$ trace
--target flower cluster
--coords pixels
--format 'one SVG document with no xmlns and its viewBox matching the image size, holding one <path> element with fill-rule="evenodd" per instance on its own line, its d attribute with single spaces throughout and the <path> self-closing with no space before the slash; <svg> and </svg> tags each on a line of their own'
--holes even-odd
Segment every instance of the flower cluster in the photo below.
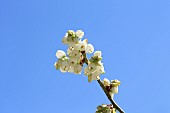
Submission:
<svg viewBox="0 0 170 113">
<path fill-rule="evenodd" d="M 112 80 L 110 81 L 106 78 L 104 78 L 103 83 L 106 89 L 109 93 L 112 99 L 113 98 L 115 93 L 116 95 L 118 92 L 118 86 L 120 85 L 120 81 L 116 79 L 117 80 Z"/>
<path fill-rule="evenodd" d="M 100 78 L 100 74 L 104 74 L 105 73 L 103 63 L 101 62 L 102 58 L 101 55 L 101 51 L 97 51 L 93 54 L 95 55 L 91 57 L 88 63 L 88 65 L 89 66 L 85 67 L 84 72 L 84 74 L 88 76 L 88 81 L 91 82 L 93 80 L 98 80 Z"/>
<path fill-rule="evenodd" d="M 61 72 L 68 72 L 76 74 L 81 74 L 83 68 L 83 64 L 86 63 L 88 65 L 84 68 L 84 72 L 88 77 L 88 81 L 90 82 L 93 80 L 97 80 L 100 78 L 100 74 L 104 74 L 105 73 L 103 63 L 101 62 L 102 58 L 101 55 L 101 51 L 96 51 L 95 53 L 94 48 L 92 44 L 88 44 L 88 40 L 86 39 L 82 40 L 84 33 L 82 30 L 78 30 L 75 32 L 72 30 L 68 30 L 68 31 L 65 35 L 62 40 L 63 44 L 64 44 L 68 45 L 67 54 L 64 51 L 60 50 L 57 51 L 56 56 L 58 59 L 58 60 L 54 65 L 57 70 L 60 69 Z M 94 52 L 95 54 L 89 60 L 87 59 L 86 54 L 90 54 Z"/>
<path fill-rule="evenodd" d="M 68 30 L 68 31 L 65 35 L 62 40 L 62 43 L 67 45 L 68 47 L 67 52 L 61 51 L 63 50 L 58 50 L 56 53 L 56 57 L 59 59 L 55 62 L 54 67 L 58 70 L 59 70 L 64 73 L 68 72 L 76 74 L 81 74 L 81 71 L 82 73 L 84 63 L 87 64 L 84 68 L 84 75 L 88 76 L 88 82 L 90 82 L 93 80 L 100 80 L 98 81 L 103 90 L 106 91 L 105 94 L 108 91 L 109 94 L 106 94 L 107 95 L 109 99 L 112 98 L 113 98 L 114 94 L 117 94 L 118 92 L 118 86 L 120 85 L 120 81 L 116 80 L 113 80 L 109 81 L 106 77 L 101 83 L 100 79 L 100 75 L 105 73 L 104 67 L 102 61 L 101 63 L 102 58 L 102 54 L 101 51 L 94 51 L 94 48 L 92 44 L 88 44 L 88 40 L 86 39 L 82 40 L 84 33 L 82 30 L 77 30 L 76 32 L 72 30 Z M 116 113 L 116 107 L 112 105 L 107 105 L 103 104 L 98 106 L 96 112 L 94 113 Z M 89 59 L 87 58 L 87 54 L 92 54 L 93 52 L 95 52 L 94 53 L 92 57 Z M 109 97 L 109 95 L 110 93 L 110 97 Z M 100 84 L 102 84 L 103 82 L 103 85 Z"/>
<path fill-rule="evenodd" d="M 82 41 L 83 40 L 81 40 L 84 35 L 84 32 L 82 30 L 78 30 L 75 32 L 72 30 L 68 30 L 68 31 L 65 35 L 62 40 L 63 44 L 65 44 L 69 46 L 68 50 L 67 51 L 68 55 L 72 54 L 70 53 L 74 51 L 77 52 L 79 52 L 78 54 L 83 51 L 85 51 L 85 52 L 90 54 L 94 52 L 94 48 L 91 44 L 87 44 L 88 42 L 88 40 L 86 39 Z M 74 57 L 73 55 L 72 57 Z"/>
<path fill-rule="evenodd" d="M 114 106 L 113 105 L 109 105 L 101 104 L 103 105 L 99 105 L 97 108 L 96 112 L 94 113 L 116 113 L 116 109 L 112 107 Z"/>
</svg>

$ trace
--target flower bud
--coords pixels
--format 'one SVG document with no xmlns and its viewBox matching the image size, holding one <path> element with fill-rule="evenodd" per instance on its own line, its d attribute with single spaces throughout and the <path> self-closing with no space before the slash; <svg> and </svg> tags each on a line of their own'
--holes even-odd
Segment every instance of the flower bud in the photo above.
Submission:
<svg viewBox="0 0 170 113">
<path fill-rule="evenodd" d="M 104 78 L 103 83 L 105 87 L 110 85 L 110 81 L 106 78 Z"/>
<path fill-rule="evenodd" d="M 59 49 L 56 53 L 56 57 L 59 59 L 63 58 L 62 57 L 66 56 L 66 53 L 64 51 L 60 50 Z"/>
<path fill-rule="evenodd" d="M 116 87 L 112 87 L 111 90 L 112 93 L 117 94 L 118 92 L 118 86 L 114 86 Z"/>
</svg>

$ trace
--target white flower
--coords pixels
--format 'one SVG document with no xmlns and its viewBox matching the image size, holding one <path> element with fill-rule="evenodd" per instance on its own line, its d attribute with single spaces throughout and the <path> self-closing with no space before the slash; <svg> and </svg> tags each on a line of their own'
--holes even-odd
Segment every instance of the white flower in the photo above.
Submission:
<svg viewBox="0 0 170 113">
<path fill-rule="evenodd" d="M 85 51 L 87 46 L 87 41 L 85 40 L 81 41 L 79 41 L 78 45 L 78 49 L 81 51 Z"/>
<path fill-rule="evenodd" d="M 89 75 L 93 72 L 90 71 L 90 67 L 88 66 L 84 68 L 84 74 L 88 76 Z"/>
<path fill-rule="evenodd" d="M 73 42 L 74 44 L 78 44 L 79 42 L 79 38 L 75 37 L 74 39 L 73 37 Z"/>
<path fill-rule="evenodd" d="M 75 33 L 78 38 L 82 38 L 84 36 L 84 32 L 81 30 L 77 30 L 76 33 Z"/>
<path fill-rule="evenodd" d="M 73 47 L 69 47 L 67 50 L 67 55 L 69 55 L 70 56 L 74 49 Z"/>
<path fill-rule="evenodd" d="M 119 93 L 118 92 L 118 86 L 113 87 L 111 88 L 111 92 L 113 92 L 115 94 Z"/>
<path fill-rule="evenodd" d="M 74 50 L 70 55 L 71 57 L 80 58 L 81 54 L 82 55 L 80 51 L 78 50 Z"/>
<path fill-rule="evenodd" d="M 66 73 L 67 71 L 62 69 L 60 66 L 60 70 L 62 73 Z"/>
<path fill-rule="evenodd" d="M 102 107 L 107 107 L 107 105 L 106 104 L 102 104 Z"/>
<path fill-rule="evenodd" d="M 63 37 L 62 42 L 63 44 L 67 44 L 68 42 L 67 41 L 67 37 Z"/>
<path fill-rule="evenodd" d="M 103 64 L 100 64 L 100 66 L 96 66 L 96 70 L 100 72 L 102 74 L 106 73 L 105 72 Z"/>
<path fill-rule="evenodd" d="M 72 42 L 74 41 L 73 38 L 70 36 L 68 36 L 67 39 L 68 44 L 74 43 Z"/>
<path fill-rule="evenodd" d="M 110 81 L 106 78 L 104 78 L 103 82 L 104 86 L 109 86 L 110 85 Z"/>
<path fill-rule="evenodd" d="M 70 66 L 70 70 L 69 68 L 68 72 L 73 73 L 74 71 L 74 66 Z"/>
<path fill-rule="evenodd" d="M 92 80 L 99 80 L 100 78 L 101 77 L 92 75 Z"/>
<path fill-rule="evenodd" d="M 91 72 L 94 72 L 96 69 L 96 65 L 93 63 L 89 63 L 88 66 Z"/>
<path fill-rule="evenodd" d="M 82 66 L 78 64 L 74 67 L 74 73 L 77 74 L 81 74 L 82 68 Z"/>
<path fill-rule="evenodd" d="M 113 100 L 114 94 L 113 92 L 109 92 L 110 95 Z"/>
<path fill-rule="evenodd" d="M 103 73 L 104 75 L 105 71 L 103 66 L 102 68 L 99 69 L 101 70 L 99 70 L 102 75 Z"/>
<path fill-rule="evenodd" d="M 84 73 L 85 75 L 89 75 L 89 71 L 90 73 L 88 66 L 84 68 Z"/>
<path fill-rule="evenodd" d="M 86 48 L 86 53 L 90 54 L 94 52 L 94 48 L 92 44 L 88 44 Z"/>
<path fill-rule="evenodd" d="M 69 45 L 69 49 L 70 47 L 73 48 L 74 50 L 78 50 L 78 44 L 72 43 L 67 44 Z"/>
<path fill-rule="evenodd" d="M 88 75 L 88 80 L 89 82 L 93 80 L 97 80 L 100 79 L 100 74 L 102 73 L 103 74 L 104 73 L 104 69 L 103 65 L 99 66 L 96 66 L 95 63 L 93 63 L 89 62 L 88 66 L 84 68 L 84 74 L 87 75 Z"/>
<path fill-rule="evenodd" d="M 70 66 L 74 67 L 77 63 L 78 62 L 78 58 L 70 57 L 69 61 L 68 61 Z"/>
<path fill-rule="evenodd" d="M 95 51 L 94 56 L 95 57 L 101 58 L 102 53 L 100 52 L 102 51 Z"/>
<path fill-rule="evenodd" d="M 63 58 L 62 57 L 66 56 L 66 53 L 64 51 L 60 50 L 59 49 L 56 53 L 56 57 L 59 59 Z"/>
<path fill-rule="evenodd" d="M 96 80 L 100 79 L 99 75 L 100 77 L 100 73 L 96 71 L 92 73 L 92 80 Z"/>
<path fill-rule="evenodd" d="M 55 62 L 54 66 L 57 70 L 58 69 L 60 68 L 62 64 L 62 60 L 57 60 L 59 61 Z"/>
<path fill-rule="evenodd" d="M 71 46 L 75 44 L 78 44 L 79 40 L 79 38 L 70 36 L 68 36 L 67 39 L 68 45 Z"/>
<path fill-rule="evenodd" d="M 119 86 L 120 85 L 120 81 L 116 79 L 115 80 L 111 80 L 111 85 L 114 86 Z"/>
<path fill-rule="evenodd" d="M 68 37 L 68 33 L 66 33 L 62 40 L 63 45 L 64 44 L 68 44 L 67 37 Z"/>
<path fill-rule="evenodd" d="M 66 60 L 62 62 L 61 69 L 65 71 L 68 71 L 70 67 L 68 61 Z"/>
</svg>

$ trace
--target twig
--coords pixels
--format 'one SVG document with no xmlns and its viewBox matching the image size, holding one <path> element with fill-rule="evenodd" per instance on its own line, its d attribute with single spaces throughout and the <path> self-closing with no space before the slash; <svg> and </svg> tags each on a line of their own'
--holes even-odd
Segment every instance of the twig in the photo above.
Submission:
<svg viewBox="0 0 170 113">
<path fill-rule="evenodd" d="M 109 93 L 106 89 L 104 85 L 103 84 L 100 79 L 98 80 L 97 80 L 99 84 L 105 93 L 107 97 L 112 104 L 114 108 L 115 108 L 121 113 L 125 113 L 116 103 L 111 97 Z M 82 51 L 83 58 L 83 62 L 87 64 L 88 66 L 88 61 L 85 51 Z"/>
<path fill-rule="evenodd" d="M 110 102 L 112 103 L 113 107 L 117 109 L 120 113 L 124 113 L 124 112 L 116 103 L 115 101 L 114 103 L 114 99 L 113 101 L 110 95 L 104 86 L 100 79 L 98 80 L 97 80 L 99 84 L 102 88 Z"/>
</svg>

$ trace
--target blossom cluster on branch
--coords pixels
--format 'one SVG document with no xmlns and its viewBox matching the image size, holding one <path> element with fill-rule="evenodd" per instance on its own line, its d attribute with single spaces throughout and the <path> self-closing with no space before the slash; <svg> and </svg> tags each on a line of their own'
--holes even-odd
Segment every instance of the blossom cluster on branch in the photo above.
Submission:
<svg viewBox="0 0 170 113">
<path fill-rule="evenodd" d="M 110 105 L 102 104 L 103 105 L 99 105 L 97 108 L 96 112 L 94 113 L 116 113 L 116 109 L 112 106 L 114 105 Z"/>
<path fill-rule="evenodd" d="M 64 50 L 59 50 L 56 52 L 56 56 L 58 59 L 55 63 L 54 65 L 57 70 L 59 70 L 64 73 L 68 72 L 71 73 L 77 74 L 81 74 L 83 69 L 83 65 L 86 64 L 84 68 L 84 75 L 88 77 L 88 82 L 91 82 L 92 80 L 96 80 L 100 81 L 100 75 L 105 73 L 104 66 L 101 60 L 102 60 L 102 55 L 101 51 L 94 51 L 94 48 L 92 44 L 89 44 L 87 39 L 82 40 L 84 33 L 82 30 L 77 30 L 76 32 L 72 30 L 68 30 L 68 31 L 65 35 L 62 40 L 62 43 L 68 46 L 67 52 L 62 51 Z M 114 94 L 118 94 L 118 86 L 120 85 L 120 81 L 116 80 L 112 80 L 110 81 L 106 78 L 104 78 L 100 85 L 103 84 L 101 87 L 106 89 L 109 94 L 108 93 L 113 100 Z M 97 109 L 96 113 L 115 113 L 115 110 L 112 105 L 105 105 L 103 104 L 102 106 L 98 106 L 98 111 Z M 94 52 L 94 54 L 88 59 L 87 56 L 87 54 L 91 54 Z"/>
<path fill-rule="evenodd" d="M 104 74 L 105 73 L 103 63 L 100 61 L 102 60 L 101 53 L 102 55 L 101 51 L 96 51 L 94 52 L 94 48 L 92 44 L 88 44 L 88 40 L 86 39 L 82 40 L 84 33 L 82 30 L 78 30 L 75 32 L 72 30 L 68 30 L 68 31 L 65 35 L 62 40 L 63 44 L 64 44 L 68 45 L 67 54 L 63 51 L 62 50 L 58 50 L 56 53 L 56 58 L 57 56 L 58 60 L 54 65 L 56 69 L 60 69 L 61 72 L 68 72 L 76 74 L 81 74 L 83 68 L 83 64 L 84 64 L 86 59 L 84 55 L 83 57 L 83 53 L 88 54 L 94 53 L 94 54 L 87 62 L 88 65 L 84 68 L 84 73 L 87 77 L 88 75 L 88 81 L 91 82 L 92 80 L 96 80 L 100 79 L 100 74 Z"/>
<path fill-rule="evenodd" d="M 113 98 L 115 93 L 116 95 L 118 92 L 118 86 L 120 85 L 120 81 L 116 79 L 117 80 L 112 80 L 110 81 L 106 78 L 104 78 L 103 83 L 106 88 L 106 89 L 109 93 L 112 99 Z"/>
</svg>

